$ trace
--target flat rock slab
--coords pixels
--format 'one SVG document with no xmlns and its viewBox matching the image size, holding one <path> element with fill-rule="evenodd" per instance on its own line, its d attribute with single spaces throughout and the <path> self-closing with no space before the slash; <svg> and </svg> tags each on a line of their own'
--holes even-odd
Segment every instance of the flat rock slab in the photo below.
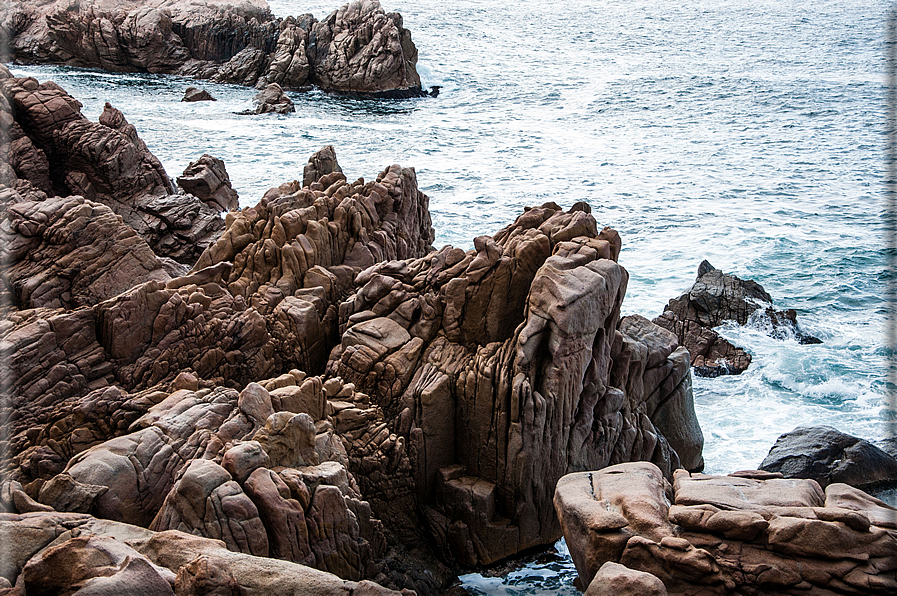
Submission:
<svg viewBox="0 0 897 596">
<path fill-rule="evenodd" d="M 815 480 L 779 478 L 770 473 L 745 471 L 733 476 L 715 476 L 676 471 L 672 487 L 667 486 L 658 467 L 646 462 L 620 464 L 594 472 L 581 472 L 563 477 L 558 483 L 554 502 L 573 559 L 580 575 L 579 582 L 593 594 L 628 593 L 708 594 L 759 593 L 771 595 L 800 593 L 851 594 L 893 594 L 897 589 L 897 510 L 852 486 L 831 483 L 824 492 Z M 646 582 L 642 588 L 632 587 L 639 582 Z M 662 592 L 652 577 L 663 584 Z"/>
</svg>

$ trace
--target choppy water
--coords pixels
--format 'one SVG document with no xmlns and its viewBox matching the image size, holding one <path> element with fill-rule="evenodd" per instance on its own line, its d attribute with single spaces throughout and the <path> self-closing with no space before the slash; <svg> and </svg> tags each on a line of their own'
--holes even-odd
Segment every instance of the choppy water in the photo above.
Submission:
<svg viewBox="0 0 897 596">
<path fill-rule="evenodd" d="M 255 90 L 203 83 L 219 102 L 180 103 L 190 80 L 148 75 L 119 75 L 45 67 L 13 67 L 15 74 L 55 80 L 84 103 L 84 113 L 95 120 L 107 100 L 120 109 L 173 176 L 206 151 L 223 159 L 243 205 L 253 205 L 269 187 L 300 177 L 309 154 L 332 143 L 347 176 L 370 179 L 392 162 L 416 167 L 421 189 L 430 196 L 437 243 L 471 248 L 473 236 L 498 231 L 528 204 L 589 202 L 599 223 L 617 228 L 625 242 L 620 261 L 632 274 L 623 312 L 655 317 L 669 299 L 688 289 L 703 258 L 722 270 L 759 281 L 782 307 L 796 308 L 805 331 L 825 341 L 816 347 L 772 340 L 756 329 L 725 327 L 722 334 L 752 352 L 755 361 L 743 376 L 694 380 L 698 415 L 704 432 L 707 470 L 716 474 L 758 466 L 778 435 L 804 424 L 827 424 L 871 440 L 885 435 L 882 414 L 885 389 L 883 208 L 884 100 L 883 51 L 885 0 L 602 0 L 563 2 L 550 0 L 421 2 L 382 0 L 385 9 L 400 11 L 419 49 L 423 85 L 442 85 L 439 98 L 401 101 L 357 101 L 319 93 L 295 94 L 296 114 L 247 117 L 233 114 L 248 107 Z M 577 593 L 536 576 L 556 577 L 551 566 L 503 580 L 467 577 L 467 585 L 486 594 Z M 275 15 L 310 13 L 323 19 L 341 0 L 279 1 L 270 2 Z"/>
</svg>

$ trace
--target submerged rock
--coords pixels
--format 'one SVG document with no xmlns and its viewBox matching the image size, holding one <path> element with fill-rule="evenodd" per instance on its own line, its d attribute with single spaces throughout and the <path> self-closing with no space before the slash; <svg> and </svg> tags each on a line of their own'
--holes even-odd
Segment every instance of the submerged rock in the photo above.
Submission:
<svg viewBox="0 0 897 596">
<path fill-rule="evenodd" d="M 800 592 L 835 594 L 890 594 L 897 590 L 897 510 L 855 488 L 835 482 L 823 491 L 814 480 L 778 478 L 768 472 L 741 472 L 736 476 L 713 476 L 677 471 L 671 486 L 653 463 L 626 463 L 595 471 L 567 475 L 558 484 L 554 502 L 582 585 L 601 580 L 598 573 L 608 561 L 660 579 L 669 595 L 755 593 L 774 595 Z"/>
<path fill-rule="evenodd" d="M 272 82 L 291 90 L 307 89 L 312 83 L 325 90 L 368 97 L 424 97 L 416 67 L 417 50 L 398 13 L 385 13 L 377 0 L 356 0 L 335 11 L 322 22 L 309 15 L 274 19 L 265 1 L 249 0 L 237 3 L 216 0 L 209 2 L 154 0 L 148 2 L 97 0 L 84 0 L 74 5 L 66 0 L 17 2 L 0 8 L 0 22 L 15 23 L 7 52 L 0 59 L 25 63 L 49 63 L 94 68 L 118 72 L 142 72 L 176 74 L 264 88 Z"/>
<path fill-rule="evenodd" d="M 254 96 L 253 101 L 254 109 L 240 112 L 241 115 L 249 115 L 267 113 L 273 113 L 284 114 L 295 112 L 295 107 L 292 101 L 284 92 L 280 85 L 273 83 L 269 83 L 265 89 Z"/>
<path fill-rule="evenodd" d="M 750 354 L 728 342 L 711 328 L 732 320 L 739 325 L 752 324 L 765 327 L 770 335 L 778 339 L 793 337 L 803 344 L 821 343 L 819 339 L 802 332 L 798 326 L 794 310 L 779 311 L 772 308 L 772 299 L 760 285 L 751 280 L 743 280 L 733 275 L 723 273 L 705 260 L 699 265 L 697 280 L 687 293 L 669 301 L 662 314 L 653 321 L 657 324 L 673 332 L 690 353 L 695 373 L 701 376 L 713 377 L 726 374 L 739 374 L 748 368 L 752 358 Z"/>
</svg>

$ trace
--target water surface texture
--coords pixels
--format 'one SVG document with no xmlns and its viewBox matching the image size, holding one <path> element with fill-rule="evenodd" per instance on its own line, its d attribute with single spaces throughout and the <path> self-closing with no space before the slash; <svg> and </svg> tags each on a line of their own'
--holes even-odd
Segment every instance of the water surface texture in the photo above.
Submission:
<svg viewBox="0 0 897 596">
<path fill-rule="evenodd" d="M 121 109 L 173 177 L 206 151 L 224 160 L 243 206 L 254 205 L 268 188 L 300 177 L 310 153 L 331 143 L 348 178 L 372 178 L 392 162 L 415 167 L 422 190 L 429 195 L 437 244 L 471 248 L 473 236 L 496 233 L 529 204 L 589 202 L 599 223 L 619 230 L 624 248 L 619 260 L 631 276 L 623 311 L 653 317 L 691 285 L 702 258 L 723 270 L 762 283 L 780 308 L 796 308 L 805 331 L 824 340 L 815 347 L 774 340 L 755 328 L 723 327 L 722 334 L 753 353 L 753 365 L 741 376 L 694 380 L 695 400 L 704 435 L 707 471 L 719 474 L 758 466 L 778 435 L 801 425 L 827 424 L 870 440 L 884 437 L 885 390 L 883 196 L 884 149 L 883 0 L 683 0 L 589 0 L 565 2 L 547 0 L 422 2 L 382 0 L 385 9 L 401 12 L 419 50 L 423 84 L 443 86 L 439 97 L 400 101 L 358 101 L 321 93 L 293 94 L 295 115 L 235 116 L 250 105 L 253 89 L 202 83 L 219 101 L 193 104 L 179 102 L 191 80 L 147 75 L 126 75 L 47 67 L 12 67 L 15 74 L 55 80 L 83 103 L 85 115 L 96 120 L 106 100 Z M 467 576 L 466 585 L 481 594 L 575 594 L 548 563 L 499 580 Z M 276 16 L 311 13 L 321 20 L 340 0 L 277 1 L 270 4 Z"/>
</svg>

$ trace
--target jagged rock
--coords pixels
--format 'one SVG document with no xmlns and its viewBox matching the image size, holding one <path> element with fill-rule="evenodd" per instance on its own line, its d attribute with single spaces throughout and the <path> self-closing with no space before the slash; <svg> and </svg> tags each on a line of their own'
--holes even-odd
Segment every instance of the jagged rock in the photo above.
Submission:
<svg viewBox="0 0 897 596">
<path fill-rule="evenodd" d="M 233 211 L 239 208 L 238 195 L 233 189 L 224 164 L 221 160 L 207 154 L 205 154 L 196 161 L 189 164 L 181 176 L 177 177 L 177 185 L 219 211 Z"/>
<path fill-rule="evenodd" d="M 402 17 L 397 13 L 385 14 L 377 0 L 359 0 L 347 4 L 313 27 L 311 34 L 316 42 L 307 49 L 311 66 L 310 81 L 327 90 L 382 97 L 422 96 L 420 79 L 416 71 L 417 50 L 412 41 L 410 32 L 403 27 Z"/>
<path fill-rule="evenodd" d="M 554 500 L 581 583 L 588 584 L 607 561 L 659 577 L 670 595 L 752 593 L 775 595 L 801 592 L 835 594 L 888 594 L 897 589 L 897 533 L 896 510 L 857 489 L 834 482 L 824 492 L 814 480 L 777 478 L 765 471 L 744 471 L 735 476 L 713 476 L 677 471 L 671 487 L 655 465 L 641 461 L 565 476 L 558 484 Z"/>
<path fill-rule="evenodd" d="M 0 11 L 1 22 L 14 23 L 7 61 L 62 64 L 124 72 L 169 73 L 261 87 L 274 82 L 288 89 L 300 90 L 314 84 L 326 90 L 376 97 L 423 97 L 416 68 L 417 50 L 398 13 L 385 13 L 377 0 L 362 0 L 349 3 L 320 22 L 310 15 L 274 19 L 264 1 L 248 0 L 237 4 L 221 1 L 204 2 L 156 0 L 137 2 L 133 0 L 83 0 L 73 7 L 67 0 L 44 2 L 18 2 Z"/>
<path fill-rule="evenodd" d="M 269 83 L 264 90 L 260 91 L 253 99 L 254 109 L 241 112 L 240 114 L 252 114 L 273 113 L 284 114 L 295 112 L 295 107 L 291 99 L 286 95 L 281 87 L 276 83 Z"/>
<path fill-rule="evenodd" d="M 414 498 L 424 504 L 428 528 L 447 557 L 468 565 L 487 564 L 558 537 L 560 530 L 551 505 L 554 481 L 570 470 L 600 467 L 610 462 L 645 459 L 658 462 L 669 474 L 680 465 L 700 470 L 702 437 L 693 413 L 687 352 L 678 348 L 674 337 L 641 318 L 620 322 L 619 309 L 629 275 L 614 260 L 620 252 L 620 237 L 610 228 L 599 232 L 586 204 L 577 204 L 567 213 L 552 203 L 526 211 L 516 222 L 493 237 L 478 237 L 471 252 L 448 247 L 423 258 L 375 264 L 356 277 L 357 291 L 340 306 L 341 343 L 331 352 L 327 375 L 339 376 L 370 396 L 412 454 Z M 362 461 L 362 469 L 351 468 L 378 516 L 396 526 L 413 506 L 373 480 L 383 477 L 374 461 Z M 336 431 L 346 433 L 365 411 L 348 407 L 336 414 Z"/>
<path fill-rule="evenodd" d="M 689 291 L 678 298 L 670 300 L 663 313 L 653 322 L 674 333 L 689 351 L 696 374 L 713 377 L 723 374 L 739 374 L 749 367 L 751 360 L 751 355 L 727 341 L 711 328 L 729 321 L 742 325 L 749 323 L 766 327 L 771 336 L 781 339 L 793 337 L 803 344 L 821 343 L 817 338 L 803 333 L 798 326 L 795 310 L 777 311 L 771 307 L 772 299 L 759 284 L 751 280 L 744 280 L 716 269 L 705 260 L 699 265 L 697 280 Z"/>
<path fill-rule="evenodd" d="M 8 78 L 0 80 L 3 99 L 0 109 L 7 119 L 14 117 L 10 127 L 11 141 L 0 144 L 0 151 L 12 156 L 12 173 L 17 177 L 14 185 L 24 193 L 19 200 L 44 200 L 48 196 L 68 197 L 75 195 L 108 206 L 142 237 L 158 255 L 191 265 L 202 251 L 221 231 L 223 223 L 217 211 L 191 195 L 174 195 L 175 190 L 157 158 L 152 154 L 120 111 L 107 104 L 97 123 L 89 122 L 80 112 L 81 104 L 53 82 L 38 83 L 34 78 Z"/>
<path fill-rule="evenodd" d="M 897 484 L 897 459 L 868 441 L 842 433 L 831 427 L 800 427 L 779 437 L 760 466 L 761 470 L 782 474 L 787 478 L 811 478 L 824 487 L 832 483 L 842 483 L 861 488 L 869 488 L 884 484 Z"/>
<path fill-rule="evenodd" d="M 42 202 L 24 202 L 9 206 L 0 225 L 0 279 L 13 293 L 15 308 L 26 309 L 45 307 L 74 309 L 83 306 L 93 306 L 130 288 L 135 284 L 153 280 L 165 283 L 171 279 L 163 265 L 144 240 L 104 205 L 75 196 L 66 198 L 55 197 Z"/>
<path fill-rule="evenodd" d="M 198 89 L 195 87 L 190 86 L 185 91 L 184 98 L 180 101 L 185 102 L 210 101 L 217 101 L 209 92 L 204 89 Z"/>
</svg>

